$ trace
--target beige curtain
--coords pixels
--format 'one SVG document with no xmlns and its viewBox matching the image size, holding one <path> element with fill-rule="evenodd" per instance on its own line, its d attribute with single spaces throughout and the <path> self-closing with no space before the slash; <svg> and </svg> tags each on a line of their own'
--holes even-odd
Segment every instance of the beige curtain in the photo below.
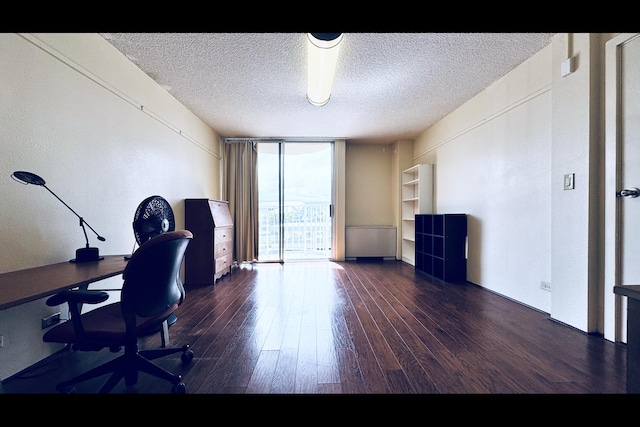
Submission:
<svg viewBox="0 0 640 427">
<path fill-rule="evenodd" d="M 258 200 L 257 159 L 258 150 L 257 142 L 249 140 L 245 141 L 233 141 L 224 143 L 223 178 L 223 198 L 229 202 L 230 213 L 233 219 L 235 236 L 234 245 L 234 259 L 240 263 L 246 261 L 251 262 L 257 260 L 258 254 Z"/>
</svg>

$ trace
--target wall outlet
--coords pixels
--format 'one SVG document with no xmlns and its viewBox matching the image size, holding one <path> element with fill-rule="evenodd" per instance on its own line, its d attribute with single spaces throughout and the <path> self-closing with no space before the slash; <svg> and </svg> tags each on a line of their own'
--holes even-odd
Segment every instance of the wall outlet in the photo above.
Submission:
<svg viewBox="0 0 640 427">
<path fill-rule="evenodd" d="M 45 329 L 54 325 L 60 322 L 60 318 L 61 314 L 62 313 L 58 312 L 47 317 L 42 319 L 42 329 Z"/>
<path fill-rule="evenodd" d="M 542 281 L 540 285 L 540 288 L 543 290 L 547 291 L 551 291 L 551 283 Z"/>
</svg>

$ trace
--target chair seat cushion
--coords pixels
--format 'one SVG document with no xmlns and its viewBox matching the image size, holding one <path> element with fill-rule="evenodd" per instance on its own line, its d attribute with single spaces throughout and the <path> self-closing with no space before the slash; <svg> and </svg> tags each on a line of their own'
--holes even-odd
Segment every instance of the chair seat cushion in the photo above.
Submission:
<svg viewBox="0 0 640 427">
<path fill-rule="evenodd" d="M 79 347 L 88 347 L 87 350 L 124 346 L 126 342 L 126 331 L 125 322 L 122 314 L 120 301 L 100 307 L 81 315 L 85 336 L 85 344 Z M 54 326 L 43 335 L 43 342 L 64 343 L 77 343 L 73 322 L 69 320 Z M 178 308 L 178 304 L 176 303 L 160 315 L 149 317 L 137 317 L 136 336 L 148 334 L 150 330 L 159 324 Z"/>
</svg>

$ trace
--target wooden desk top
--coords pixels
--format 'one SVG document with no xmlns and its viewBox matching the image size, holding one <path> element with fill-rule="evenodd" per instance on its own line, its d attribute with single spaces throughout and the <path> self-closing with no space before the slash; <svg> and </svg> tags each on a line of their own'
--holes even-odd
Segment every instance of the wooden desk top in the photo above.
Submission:
<svg viewBox="0 0 640 427">
<path fill-rule="evenodd" d="M 640 299 L 640 285 L 615 285 L 614 288 L 614 293 L 616 294 L 625 296 L 636 299 Z"/>
<path fill-rule="evenodd" d="M 106 255 L 103 260 L 93 262 L 79 263 L 65 262 L 11 272 L 0 274 L 0 310 L 5 309 L 48 296 L 63 290 L 81 286 L 121 274 L 124 270 L 128 261 L 124 259 L 124 255 Z"/>
</svg>

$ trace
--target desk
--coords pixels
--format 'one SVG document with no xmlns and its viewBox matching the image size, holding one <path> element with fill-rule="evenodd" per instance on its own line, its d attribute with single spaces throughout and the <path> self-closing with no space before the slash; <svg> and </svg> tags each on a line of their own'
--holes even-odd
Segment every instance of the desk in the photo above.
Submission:
<svg viewBox="0 0 640 427">
<path fill-rule="evenodd" d="M 64 262 L 0 274 L 0 310 L 16 306 L 48 296 L 64 290 L 79 287 L 85 287 L 91 283 L 122 274 L 128 262 L 123 255 L 110 255 L 99 261 L 82 263 Z M 0 393 L 3 393 L 2 385 L 0 381 Z"/>
<path fill-rule="evenodd" d="M 627 304 L 627 384 L 626 388 L 628 393 L 640 393 L 640 285 L 618 285 L 614 287 L 614 293 L 620 295 L 628 297 Z"/>
<path fill-rule="evenodd" d="M 124 259 L 124 255 L 107 255 L 103 260 L 92 262 L 80 263 L 64 262 L 0 274 L 0 310 L 9 308 L 45 297 L 67 289 L 86 286 L 94 282 L 118 275 L 123 273 L 128 261 Z"/>
</svg>

